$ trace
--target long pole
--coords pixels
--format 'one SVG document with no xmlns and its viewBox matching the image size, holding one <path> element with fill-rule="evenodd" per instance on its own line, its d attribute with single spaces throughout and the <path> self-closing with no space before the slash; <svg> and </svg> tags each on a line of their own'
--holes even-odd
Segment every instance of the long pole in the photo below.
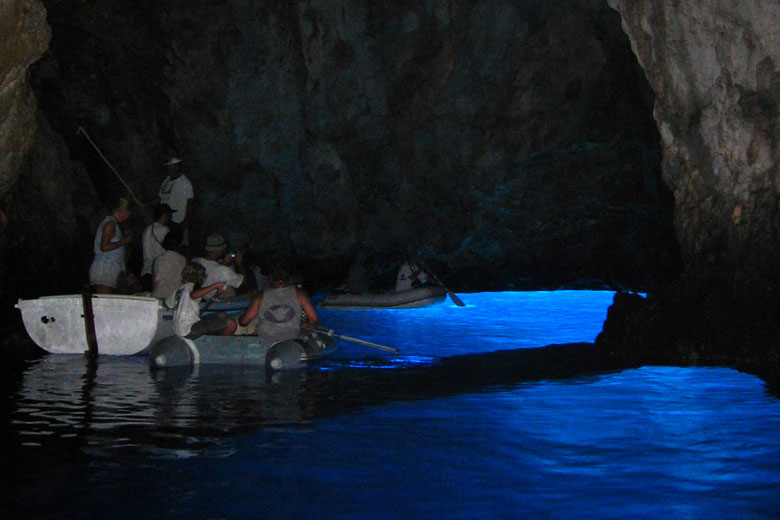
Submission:
<svg viewBox="0 0 780 520">
<path fill-rule="evenodd" d="M 86 138 L 89 142 L 95 149 L 99 155 L 105 162 L 115 174 L 123 184 L 129 193 L 131 195 L 138 205 L 142 205 L 129 186 L 117 171 L 106 158 L 101 151 L 89 136 L 83 128 L 79 125 L 77 133 L 82 133 Z"/>
<path fill-rule="evenodd" d="M 324 334 L 341 339 L 347 341 L 378 349 L 386 351 L 396 353 L 400 351 L 394 348 L 379 344 L 357 338 L 351 337 L 336 333 L 332 330 L 313 329 L 315 332 Z"/>
</svg>

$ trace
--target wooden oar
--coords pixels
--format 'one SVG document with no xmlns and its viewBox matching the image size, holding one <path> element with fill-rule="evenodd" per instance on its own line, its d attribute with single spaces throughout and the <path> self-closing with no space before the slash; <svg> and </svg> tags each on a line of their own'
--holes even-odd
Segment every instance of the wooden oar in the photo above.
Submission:
<svg viewBox="0 0 780 520">
<path fill-rule="evenodd" d="M 422 267 L 424 271 L 428 273 L 441 287 L 445 289 L 452 300 L 457 306 L 465 306 L 465 304 L 457 295 L 444 285 L 436 275 L 424 261 L 418 259 L 418 261 Z"/>
<path fill-rule="evenodd" d="M 340 334 L 336 333 L 332 330 L 321 329 L 317 329 L 311 329 L 315 331 L 315 332 L 324 334 L 347 341 L 382 350 L 395 353 L 399 352 L 399 350 L 394 348 L 364 340 Z"/>
</svg>

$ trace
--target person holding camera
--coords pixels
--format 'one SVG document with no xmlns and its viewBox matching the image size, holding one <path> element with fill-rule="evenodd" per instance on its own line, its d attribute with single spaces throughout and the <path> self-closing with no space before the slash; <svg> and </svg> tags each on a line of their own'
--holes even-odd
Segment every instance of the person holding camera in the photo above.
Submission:
<svg viewBox="0 0 780 520">
<path fill-rule="evenodd" d="M 207 277 L 202 285 L 207 286 L 220 281 L 226 285 L 226 291 L 220 296 L 232 297 L 244 287 L 245 275 L 238 271 L 243 271 L 241 253 L 227 253 L 227 244 L 222 236 L 218 234 L 212 234 L 207 237 L 203 257 L 194 258 L 192 262 L 197 262 L 205 268 Z M 214 290 L 206 296 L 209 297 L 214 296 Z"/>
</svg>

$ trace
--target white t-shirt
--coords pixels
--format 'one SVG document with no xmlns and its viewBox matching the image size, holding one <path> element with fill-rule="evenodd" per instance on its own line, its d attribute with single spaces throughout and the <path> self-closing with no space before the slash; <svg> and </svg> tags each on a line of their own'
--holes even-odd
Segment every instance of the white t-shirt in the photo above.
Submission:
<svg viewBox="0 0 780 520">
<path fill-rule="evenodd" d="M 175 309 L 173 322 L 174 328 L 174 334 L 181 337 L 185 337 L 190 333 L 192 326 L 200 320 L 200 316 L 199 301 L 192 299 L 191 294 L 194 288 L 194 284 L 189 282 L 182 285 L 166 299 L 166 304 L 170 307 Z"/>
<path fill-rule="evenodd" d="M 420 271 L 414 279 L 409 277 L 420 268 L 416 265 L 410 265 L 406 260 L 399 269 L 395 289 L 396 292 L 406 291 L 412 289 L 414 280 L 418 280 L 422 283 L 425 283 L 428 279 L 427 275 L 424 271 Z"/>
<path fill-rule="evenodd" d="M 152 222 L 144 231 L 142 237 L 143 266 L 141 275 L 152 273 L 152 264 L 155 258 L 165 253 L 166 250 L 162 247 L 162 242 L 169 230 L 168 227 L 158 222 Z"/>
<path fill-rule="evenodd" d="M 154 286 L 153 287 L 152 296 L 158 298 L 166 298 L 172 294 L 182 283 L 181 277 L 183 268 L 186 266 L 187 261 L 184 256 L 174 251 L 167 251 L 155 259 L 153 265 Z"/>
<path fill-rule="evenodd" d="M 186 217 L 187 201 L 194 198 L 194 192 L 192 184 L 186 176 L 182 174 L 173 181 L 170 177 L 166 177 L 161 186 L 159 193 L 160 202 L 169 205 L 173 211 L 172 217 L 172 221 L 176 223 L 182 223 Z"/>
<path fill-rule="evenodd" d="M 225 283 L 229 287 L 236 289 L 243 284 L 244 276 L 235 272 L 233 269 L 218 262 L 201 257 L 193 259 L 193 262 L 197 262 L 205 267 L 207 278 L 203 283 L 203 287 L 219 282 Z M 206 298 L 213 296 L 215 289 L 205 296 Z"/>
</svg>

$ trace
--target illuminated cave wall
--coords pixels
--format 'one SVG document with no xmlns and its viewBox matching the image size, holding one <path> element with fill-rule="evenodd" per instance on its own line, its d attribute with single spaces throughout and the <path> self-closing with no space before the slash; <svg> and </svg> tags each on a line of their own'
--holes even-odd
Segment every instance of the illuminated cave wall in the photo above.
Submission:
<svg viewBox="0 0 780 520">
<path fill-rule="evenodd" d="M 779 40 L 780 6 L 777 2 L 752 0 L 741 2 L 703 2 L 691 0 L 669 3 L 609 1 L 620 12 L 634 49 L 653 89 L 657 94 L 654 113 L 662 139 L 664 179 L 673 190 L 675 198 L 675 227 L 687 261 L 698 259 L 717 264 L 734 275 L 736 282 L 765 279 L 764 287 L 750 286 L 750 290 L 765 290 L 768 283 L 776 289 L 780 259 L 780 185 L 778 160 L 780 153 L 779 109 L 780 95 L 780 49 Z"/>
<path fill-rule="evenodd" d="M 778 43 L 780 7 L 777 2 L 756 0 L 703 2 L 690 0 L 671 2 L 609 0 L 620 14 L 633 48 L 656 95 L 654 114 L 662 138 L 663 178 L 673 190 L 675 201 L 674 223 L 686 267 L 683 276 L 647 302 L 629 297 L 619 297 L 600 340 L 614 352 L 627 352 L 631 358 L 641 353 L 645 362 L 730 363 L 753 371 L 780 374 L 780 297 L 780 186 L 778 160 L 780 137 L 780 47 Z"/>
</svg>

